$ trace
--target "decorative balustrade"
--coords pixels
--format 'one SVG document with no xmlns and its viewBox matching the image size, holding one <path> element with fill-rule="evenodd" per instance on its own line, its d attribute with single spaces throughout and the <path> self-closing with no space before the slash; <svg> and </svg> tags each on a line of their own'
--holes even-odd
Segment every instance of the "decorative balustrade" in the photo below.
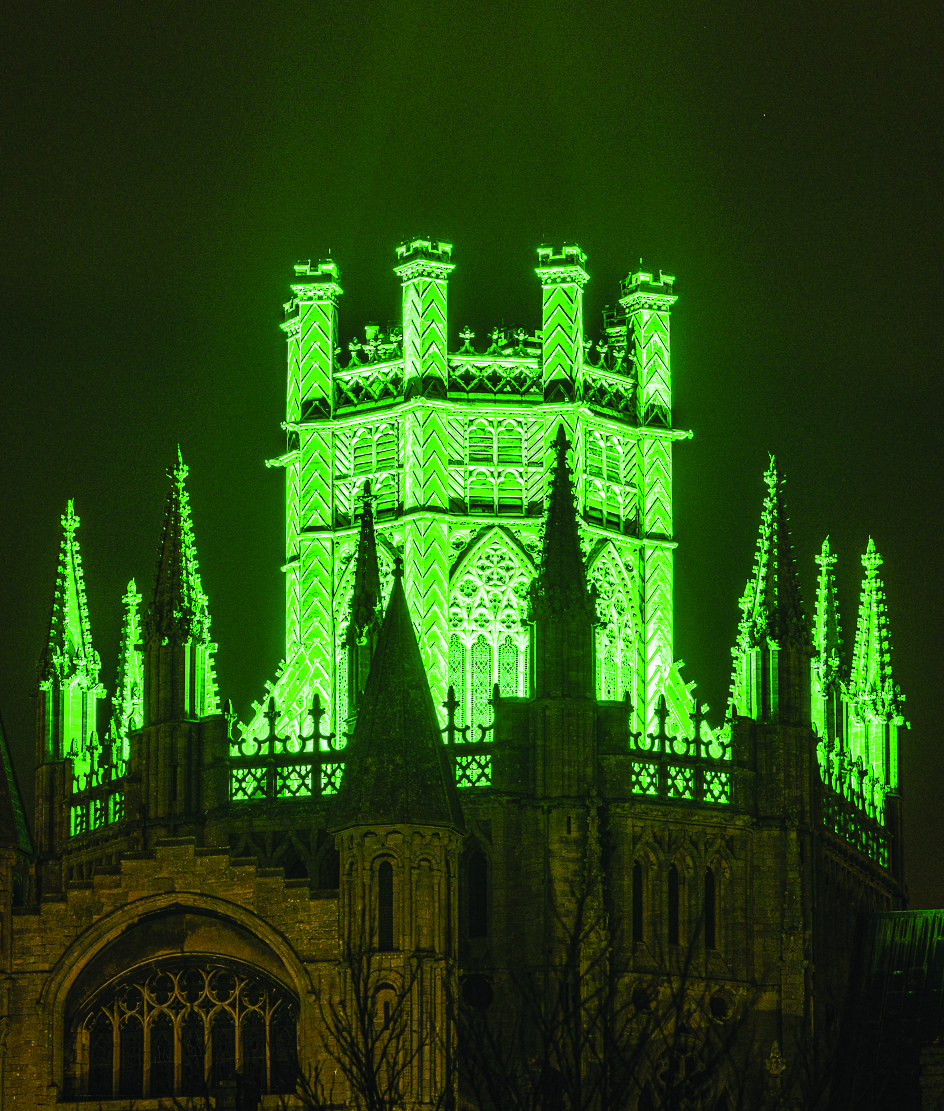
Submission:
<svg viewBox="0 0 944 1111">
<path fill-rule="evenodd" d="M 334 407 L 336 411 L 351 408 L 379 405 L 403 400 L 403 370 L 402 363 L 386 363 L 374 365 L 360 365 L 356 368 L 336 373 L 334 379 Z"/>
<path fill-rule="evenodd" d="M 492 785 L 492 754 L 495 723 L 494 714 L 491 722 L 472 726 L 457 724 L 457 717 L 460 706 L 454 687 L 449 685 L 445 704 L 446 724 L 442 731 L 444 743 L 452 765 L 457 787 L 487 787 Z M 493 698 L 488 702 L 494 709 L 501 697 L 498 684 L 493 684 Z M 478 738 L 469 735 L 478 730 Z"/>
<path fill-rule="evenodd" d="M 821 785 L 822 822 L 825 828 L 884 867 L 889 865 L 890 836 L 884 825 L 887 787 L 880 779 L 865 768 L 860 760 L 851 758 L 847 752 L 836 748 L 835 742 L 827 739 L 820 742 L 817 751 Z"/>
<path fill-rule="evenodd" d="M 282 737 L 277 736 L 275 727 L 280 715 L 271 696 L 264 716 L 267 723 L 267 735 L 263 737 L 246 736 L 232 745 L 228 761 L 230 801 L 239 802 L 307 798 L 333 795 L 338 791 L 343 765 L 343 748 L 348 738 L 337 744 L 337 734 L 321 732 L 324 713 L 319 697 L 316 693 L 309 716 L 310 730 Z"/>
<path fill-rule="evenodd" d="M 669 734 L 665 728 L 669 713 L 664 695 L 660 697 L 655 713 L 657 725 L 655 733 L 629 732 L 629 749 L 632 760 L 630 775 L 630 789 L 633 794 L 668 801 L 685 801 L 713 805 L 729 805 L 734 804 L 731 741 L 707 727 L 700 704 L 696 701 L 692 717 L 693 733 L 691 738 Z"/>
<path fill-rule="evenodd" d="M 623 375 L 606 371 L 589 370 L 585 366 L 583 377 L 583 401 L 594 408 L 600 408 L 612 413 L 616 413 L 628 420 L 634 419 L 636 414 L 636 386 L 634 380 Z"/>
<path fill-rule="evenodd" d="M 88 750 L 89 758 L 86 764 L 74 746 L 68 754 L 71 764 L 71 797 L 69 803 L 69 836 L 76 836 L 95 831 L 120 820 L 124 815 L 125 762 L 120 752 L 116 752 L 110 743 L 99 744 L 93 734 Z"/>
<path fill-rule="evenodd" d="M 474 396 L 480 399 L 484 397 L 498 400 L 539 401 L 543 396 L 542 371 L 537 361 L 510 357 L 462 359 L 457 358 L 450 365 L 448 392 L 450 396 Z"/>
</svg>

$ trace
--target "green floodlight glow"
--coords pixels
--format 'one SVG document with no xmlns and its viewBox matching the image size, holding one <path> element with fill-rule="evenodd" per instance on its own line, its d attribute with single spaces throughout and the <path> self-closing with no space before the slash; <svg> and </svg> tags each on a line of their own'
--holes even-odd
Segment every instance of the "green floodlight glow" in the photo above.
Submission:
<svg viewBox="0 0 944 1111">
<path fill-rule="evenodd" d="M 598 695 L 607 699 L 631 698 L 638 730 L 652 729 L 658 695 L 667 690 L 673 722 L 682 730 L 690 724 L 691 697 L 672 665 L 672 444 L 685 434 L 672 431 L 669 326 L 673 279 L 641 272 L 625 279 L 618 309 L 607 314 L 603 339 L 595 347 L 584 339 L 582 288 L 588 279 L 583 252 L 574 245 L 538 251 L 542 322 L 538 333 L 497 328 L 485 353 L 476 352 L 467 328 L 458 351 L 447 350 L 447 301 L 452 245 L 419 238 L 399 246 L 395 271 L 401 282 L 402 326 L 385 332 L 371 324 L 342 366 L 337 341 L 338 270 L 333 260 L 297 265 L 283 328 L 288 343 L 287 451 L 271 463 L 286 470 L 286 656 L 267 693 L 280 709 L 279 733 L 297 733 L 315 692 L 328 711 L 330 730 L 342 736 L 349 714 L 344 640 L 352 586 L 360 492 L 367 478 L 373 488 L 380 569 L 387 598 L 394 555 L 404 557 L 404 584 L 435 701 L 445 722 L 446 689 L 451 683 L 457 698 L 454 726 L 474 740 L 491 721 L 490 699 L 496 683 L 502 697 L 530 697 L 526 586 L 534 574 L 556 429 L 562 420 L 573 444 L 574 477 L 589 575 L 597 587 L 604 624 L 598 628 Z M 486 753 L 464 758 L 460 778 L 483 783 L 490 771 Z M 243 732 L 244 739 L 268 735 L 261 701 Z"/>
</svg>

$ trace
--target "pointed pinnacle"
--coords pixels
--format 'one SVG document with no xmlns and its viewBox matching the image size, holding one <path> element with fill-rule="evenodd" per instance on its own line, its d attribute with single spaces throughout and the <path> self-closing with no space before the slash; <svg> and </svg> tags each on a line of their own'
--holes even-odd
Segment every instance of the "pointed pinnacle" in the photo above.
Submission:
<svg viewBox="0 0 944 1111">
<path fill-rule="evenodd" d="M 532 610 L 536 612 L 542 609 L 552 613 L 575 609 L 585 611 L 589 620 L 594 618 L 594 607 L 587 581 L 587 577 L 580 540 L 573 483 L 566 455 L 571 446 L 561 422 L 554 441 L 555 457 L 546 517 L 539 574 L 532 584 L 531 592 Z"/>
<path fill-rule="evenodd" d="M 398 561 L 393 588 L 357 716 L 354 735 L 346 750 L 345 768 L 338 800 L 339 813 L 335 828 L 379 822 L 394 824 L 420 824 L 463 828 L 462 812 L 424 668 L 403 587 L 402 561 Z"/>
<path fill-rule="evenodd" d="M 169 473 L 171 484 L 168 494 L 164 525 L 152 598 L 144 624 L 144 641 L 149 641 L 153 635 L 180 643 L 193 639 L 206 645 L 209 639 L 209 619 L 206 600 L 200 580 L 187 491 L 185 485 L 188 469 L 180 457 L 178 448 L 178 461 Z"/>
</svg>

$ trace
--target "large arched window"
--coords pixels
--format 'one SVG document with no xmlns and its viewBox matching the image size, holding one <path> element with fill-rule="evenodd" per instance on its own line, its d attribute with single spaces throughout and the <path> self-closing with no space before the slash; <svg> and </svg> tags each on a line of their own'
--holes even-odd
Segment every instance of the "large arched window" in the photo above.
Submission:
<svg viewBox="0 0 944 1111">
<path fill-rule="evenodd" d="M 597 592 L 597 610 L 600 621 L 596 629 L 597 695 L 601 700 L 621 700 L 627 691 L 635 702 L 635 640 L 636 616 L 626 572 L 618 554 L 610 544 L 594 560 L 589 570 L 589 576 Z"/>
<path fill-rule="evenodd" d="M 377 873 L 378 881 L 378 948 L 382 951 L 390 951 L 394 949 L 394 905 L 393 868 L 389 861 L 384 860 L 379 864 Z"/>
<path fill-rule="evenodd" d="M 123 978 L 105 985 L 78 1015 L 75 1024 L 78 1098 L 143 1098 L 203 1095 L 236 1070 L 253 1079 L 263 1093 L 294 1091 L 297 1067 L 297 1004 L 286 989 L 250 967 L 236 962 L 204 962 L 198 965 L 175 961 L 161 961 L 142 966 Z"/>
<path fill-rule="evenodd" d="M 494 717 L 490 702 L 496 682 L 503 697 L 526 696 L 526 670 L 528 655 L 528 630 L 522 621 L 531 570 L 499 533 L 472 552 L 457 570 L 450 591 L 449 681 L 454 688 L 458 702 L 456 725 L 471 725 L 469 740 L 480 740 L 479 726 L 488 726 Z"/>
</svg>

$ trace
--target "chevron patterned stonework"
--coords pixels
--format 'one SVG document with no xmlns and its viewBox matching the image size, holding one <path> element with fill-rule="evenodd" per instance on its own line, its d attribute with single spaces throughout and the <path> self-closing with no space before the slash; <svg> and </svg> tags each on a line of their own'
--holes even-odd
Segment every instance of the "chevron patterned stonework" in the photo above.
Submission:
<svg viewBox="0 0 944 1111">
<path fill-rule="evenodd" d="M 596 338 L 583 317 L 586 258 L 577 246 L 539 249 L 532 324 L 477 336 L 447 315 L 452 246 L 416 238 L 396 250 L 402 321 L 338 345 L 339 272 L 334 260 L 297 264 L 286 309 L 287 380 L 284 452 L 269 465 L 285 469 L 285 657 L 244 723 L 217 699 L 208 601 L 201 584 L 182 459 L 173 469 L 154 589 L 142 599 L 131 582 L 124 595 L 120 670 L 105 731 L 75 514 L 69 502 L 37 686 L 35 816 L 31 834 L 0 728 L 0 948 L 5 964 L 0 1031 L 0 1106 L 81 1109 L 170 1106 L 295 1106 L 298 1082 L 329 1085 L 302 1103 L 353 1111 L 368 1104 L 416 1111 L 566 1104 L 572 1108 L 809 1108 L 850 1089 L 834 1057 L 862 980 L 861 921 L 892 920 L 905 901 L 897 756 L 904 702 L 894 679 L 881 556 L 869 540 L 852 653 L 844 653 L 833 554 L 823 543 L 814 623 L 802 607 L 780 468 L 770 459 L 755 565 L 742 598 L 729 703 L 709 716 L 673 653 L 673 448 L 670 330 L 674 278 L 639 270 L 625 278 Z M 561 1079 L 561 1096 L 528 1067 L 538 1052 Z M 358 1060 L 384 1089 L 358 1089 Z M 932 938 L 925 920 L 900 935 Z M 477 1091 L 467 1076 L 497 1066 Z"/>
</svg>

